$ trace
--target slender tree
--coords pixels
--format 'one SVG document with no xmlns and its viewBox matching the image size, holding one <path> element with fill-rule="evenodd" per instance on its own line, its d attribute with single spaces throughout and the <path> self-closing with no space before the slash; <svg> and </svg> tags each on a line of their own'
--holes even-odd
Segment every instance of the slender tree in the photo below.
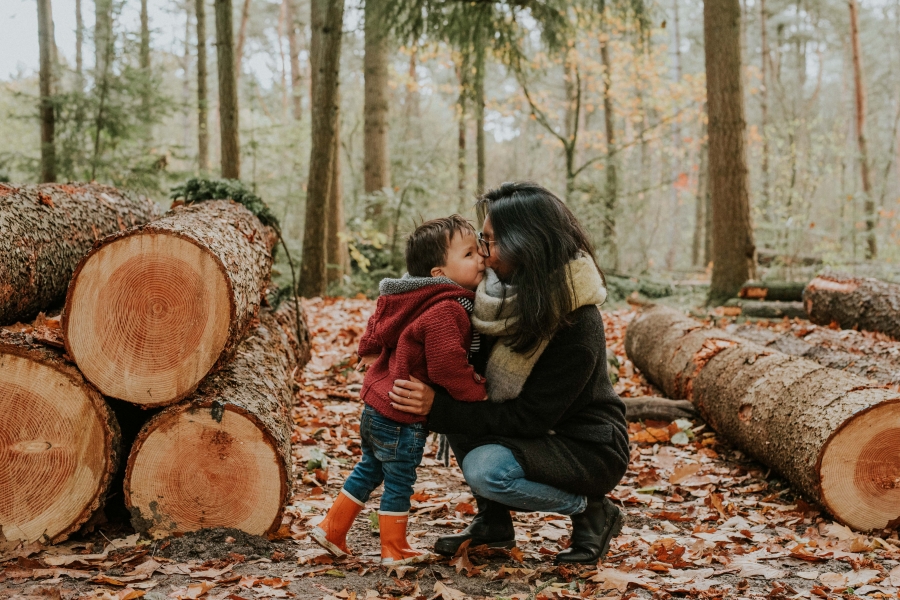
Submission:
<svg viewBox="0 0 900 600">
<path fill-rule="evenodd" d="M 205 0 L 195 0 L 195 6 L 197 37 L 197 105 L 198 127 L 198 168 L 201 174 L 205 174 L 209 170 L 208 149 L 209 144 L 208 123 L 207 74 L 206 31 Z"/>
<path fill-rule="evenodd" d="M 232 0 L 215 0 L 219 97 L 219 111 L 221 150 L 221 170 L 223 179 L 240 179 L 240 157 L 238 103 L 235 70 L 236 65 L 233 47 Z"/>
<path fill-rule="evenodd" d="M 291 74 L 291 92 L 293 112 L 293 116 L 296 121 L 302 119 L 302 74 L 300 64 L 300 48 L 297 31 L 299 25 L 297 21 L 297 11 L 295 5 L 295 0 L 283 0 L 286 9 L 287 19 L 287 31 L 289 47 Z"/>
<path fill-rule="evenodd" d="M 762 156 L 761 161 L 762 183 L 762 213 L 764 219 L 771 220 L 770 178 L 769 157 L 770 151 L 767 130 L 769 118 L 768 111 L 768 99 L 769 95 L 768 80 L 769 47 L 768 45 L 766 0 L 760 0 L 761 57 L 760 109 L 761 113 L 760 124 L 760 130 L 762 138 Z"/>
<path fill-rule="evenodd" d="M 82 9 L 82 0 L 75 0 L 76 33 L 76 50 L 75 63 L 76 83 L 78 91 L 83 91 L 84 87 L 83 60 L 84 28 Z"/>
<path fill-rule="evenodd" d="M 250 0 L 244 0 L 243 4 L 236 48 L 234 53 L 236 80 L 240 80 L 242 73 L 242 63 L 246 34 L 250 11 Z"/>
<path fill-rule="evenodd" d="M 94 44 L 95 50 L 95 79 L 107 71 L 107 61 L 112 55 L 109 46 L 113 43 L 112 36 L 112 18 L 113 4 L 112 0 L 94 0 L 95 12 Z"/>
<path fill-rule="evenodd" d="M 601 61 L 603 68 L 603 93 L 604 121 L 607 147 L 606 176 L 604 195 L 604 213 L 603 244 L 606 256 L 604 264 L 614 271 L 619 269 L 619 248 L 616 223 L 619 209 L 618 204 L 618 158 L 616 153 L 615 118 L 613 105 L 612 82 L 612 66 L 609 54 L 609 36 L 608 31 L 601 37 L 600 47 Z M 607 23 L 605 17 L 602 22 Z"/>
<path fill-rule="evenodd" d="M 41 182 L 54 182 L 56 178 L 55 132 L 55 113 L 53 101 L 53 79 L 54 73 L 53 48 L 54 44 L 51 0 L 37 0 L 40 67 L 39 79 L 40 87 L 41 147 Z"/>
<path fill-rule="evenodd" d="M 326 223 L 329 200 L 332 185 L 339 96 L 338 91 L 344 0 L 311 0 L 311 23 L 312 27 L 311 56 L 313 68 L 312 81 L 312 139 L 308 181 L 299 294 L 308 297 L 325 295 L 327 282 L 326 265 Z"/>
<path fill-rule="evenodd" d="M 143 110 L 145 111 L 149 108 L 151 91 L 150 72 L 150 37 L 148 7 L 148 0 L 141 0 L 140 21 L 140 41 L 139 64 L 143 79 L 141 83 L 142 87 L 141 97 Z"/>
<path fill-rule="evenodd" d="M 476 125 L 476 193 L 480 194 L 484 192 L 486 183 L 486 154 L 484 125 L 485 113 L 485 78 L 487 43 L 486 38 L 488 34 L 484 23 L 479 20 L 475 32 L 474 57 L 475 68 L 474 77 L 474 106 Z"/>
<path fill-rule="evenodd" d="M 329 284 L 340 281 L 349 267 L 349 257 L 345 235 L 345 213 L 344 208 L 341 161 L 340 120 L 340 110 L 338 110 L 333 145 L 332 179 L 329 191 L 326 232 L 326 254 L 327 272 L 326 279 Z"/>
<path fill-rule="evenodd" d="M 364 29 L 365 39 L 364 74 L 364 187 L 366 194 L 380 194 L 391 186 L 388 147 L 389 80 L 388 75 L 389 51 L 387 31 L 384 21 L 383 0 L 366 0 Z M 369 216 L 376 220 L 380 220 L 383 208 L 383 198 L 378 198 L 369 205 Z"/>
<path fill-rule="evenodd" d="M 467 106 L 469 97 L 471 93 L 469 82 L 469 62 L 467 53 L 460 53 L 460 58 L 457 67 L 457 74 L 459 82 L 459 95 L 457 101 L 458 135 L 457 162 L 457 170 L 458 174 L 457 185 L 459 204 L 458 212 L 463 215 L 469 202 L 469 198 L 466 189 L 467 153 Z"/>
<path fill-rule="evenodd" d="M 866 127 L 866 96 L 862 72 L 860 44 L 859 39 L 858 8 L 856 0 L 848 0 L 850 19 L 851 49 L 855 92 L 855 122 L 864 199 L 864 210 L 867 235 L 865 258 L 871 260 L 877 256 L 877 245 L 875 231 L 877 220 L 876 208 L 872 190 L 867 144 L 865 131 Z"/>
<path fill-rule="evenodd" d="M 710 190 L 712 199 L 712 252 L 713 270 L 708 302 L 718 304 L 736 295 L 743 283 L 755 275 L 755 249 L 750 216 L 745 141 L 746 124 L 744 116 L 741 58 L 741 8 L 738 0 L 705 0 L 704 5 L 704 38 L 707 80 Z"/>
</svg>

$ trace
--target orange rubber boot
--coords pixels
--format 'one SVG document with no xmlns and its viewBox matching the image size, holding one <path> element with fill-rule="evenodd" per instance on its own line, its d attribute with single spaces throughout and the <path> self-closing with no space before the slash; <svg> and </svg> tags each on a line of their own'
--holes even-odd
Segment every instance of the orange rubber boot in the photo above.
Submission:
<svg viewBox="0 0 900 600">
<path fill-rule="evenodd" d="M 432 558 L 432 553 L 415 549 L 410 546 L 406 538 L 408 518 L 408 513 L 389 513 L 379 512 L 379 519 L 381 546 L 381 564 L 387 566 L 403 565 L 424 562 Z"/>
<path fill-rule="evenodd" d="M 332 506 L 329 510 L 324 520 L 309 533 L 312 539 L 334 556 L 343 557 L 352 554 L 346 543 L 346 536 L 355 519 L 365 505 L 342 489 Z"/>
</svg>

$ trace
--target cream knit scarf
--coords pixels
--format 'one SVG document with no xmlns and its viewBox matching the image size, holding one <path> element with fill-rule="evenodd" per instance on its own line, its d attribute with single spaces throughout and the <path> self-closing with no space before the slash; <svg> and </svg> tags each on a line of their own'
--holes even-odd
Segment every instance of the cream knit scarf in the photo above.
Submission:
<svg viewBox="0 0 900 600">
<path fill-rule="evenodd" d="M 492 349 L 486 368 L 487 389 L 490 401 L 501 402 L 518 397 L 528 376 L 545 349 L 549 340 L 541 341 L 537 348 L 529 353 L 517 353 L 507 345 L 507 337 L 515 333 L 516 321 L 512 316 L 516 295 L 515 287 L 501 283 L 493 271 L 488 269 L 483 280 L 477 289 L 472 321 L 474 328 L 481 333 L 499 338 Z M 604 303 L 607 294 L 602 277 L 591 257 L 582 254 L 564 267 L 569 271 L 568 280 L 574 308 Z"/>
</svg>

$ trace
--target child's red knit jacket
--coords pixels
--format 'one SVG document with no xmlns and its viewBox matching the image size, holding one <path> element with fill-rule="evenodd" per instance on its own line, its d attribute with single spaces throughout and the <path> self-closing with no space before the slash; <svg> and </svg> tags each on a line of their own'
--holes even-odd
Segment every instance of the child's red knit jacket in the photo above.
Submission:
<svg viewBox="0 0 900 600">
<path fill-rule="evenodd" d="M 445 278 L 423 278 L 405 277 L 401 279 L 385 279 L 380 286 L 380 295 L 375 310 L 359 343 L 358 354 L 362 356 L 379 354 L 379 358 L 368 368 L 361 392 L 362 399 L 384 416 L 401 423 L 423 422 L 425 417 L 395 410 L 388 395 L 395 380 L 414 377 L 426 383 L 441 386 L 454 398 L 461 401 L 480 401 L 486 398 L 485 381 L 468 362 L 468 353 L 473 336 L 469 314 L 457 299 L 462 298 L 473 300 L 475 294 Z"/>
</svg>

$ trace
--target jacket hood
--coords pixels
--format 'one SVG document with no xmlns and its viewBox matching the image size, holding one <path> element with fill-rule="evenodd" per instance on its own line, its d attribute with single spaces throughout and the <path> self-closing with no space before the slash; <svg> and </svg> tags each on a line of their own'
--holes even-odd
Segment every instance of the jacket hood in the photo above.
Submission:
<svg viewBox="0 0 900 600">
<path fill-rule="evenodd" d="M 446 277 L 413 277 L 406 274 L 401 279 L 383 279 L 379 286 L 380 294 L 379 303 L 381 307 L 375 333 L 386 347 L 395 348 L 403 331 L 427 310 L 439 302 L 463 298 L 474 300 L 474 292 L 467 290 Z"/>
</svg>

